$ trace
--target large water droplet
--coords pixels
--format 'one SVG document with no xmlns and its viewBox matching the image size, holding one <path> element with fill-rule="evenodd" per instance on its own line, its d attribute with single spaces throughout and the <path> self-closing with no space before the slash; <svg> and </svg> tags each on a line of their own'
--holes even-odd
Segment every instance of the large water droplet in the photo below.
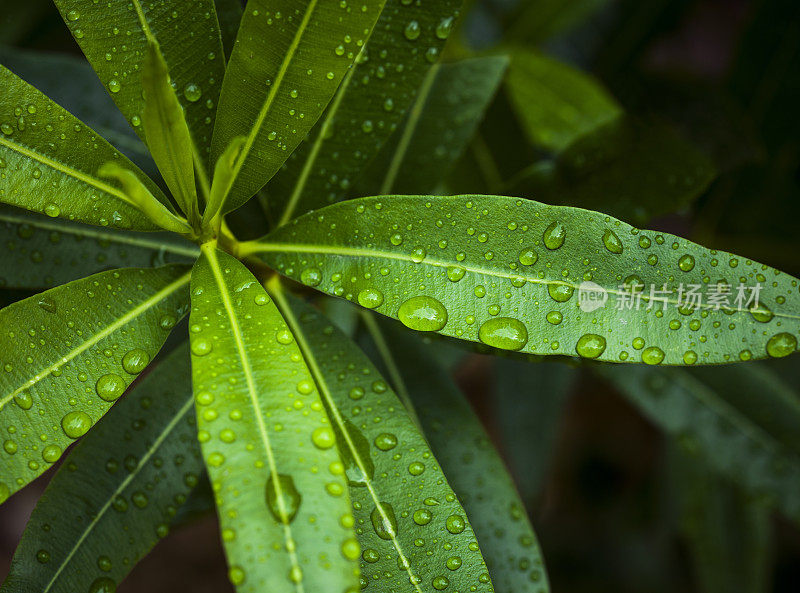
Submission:
<svg viewBox="0 0 800 593">
<path fill-rule="evenodd" d="M 607 229 L 603 235 L 602 239 L 605 246 L 608 251 L 615 254 L 621 254 L 624 248 L 622 242 L 618 236 L 611 230 Z"/>
<path fill-rule="evenodd" d="M 357 299 L 359 304 L 364 307 L 370 309 L 376 308 L 384 302 L 384 297 L 383 293 L 376 289 L 372 288 L 365 288 L 359 292 Z"/>
<path fill-rule="evenodd" d="M 647 364 L 652 365 L 658 365 L 664 360 L 665 354 L 659 347 L 653 346 L 647 348 L 643 350 L 642 355 L 642 361 Z"/>
<path fill-rule="evenodd" d="M 582 357 L 592 359 L 599 357 L 604 351 L 606 347 L 606 340 L 604 337 L 594 334 L 584 334 L 578 341 L 576 345 L 576 352 Z"/>
<path fill-rule="evenodd" d="M 128 351 L 123 357 L 122 364 L 125 371 L 130 374 L 138 374 L 142 372 L 150 362 L 150 355 L 145 350 L 138 348 Z"/>
<path fill-rule="evenodd" d="M 334 446 L 336 441 L 333 430 L 327 426 L 319 427 L 312 432 L 312 441 L 314 445 L 320 449 L 328 449 Z"/>
<path fill-rule="evenodd" d="M 689 272 L 694 268 L 695 264 L 695 260 L 693 256 L 688 254 L 685 254 L 679 258 L 678 265 L 681 270 L 685 272 Z"/>
<path fill-rule="evenodd" d="M 570 285 L 561 283 L 550 283 L 548 286 L 548 293 L 552 299 L 558 302 L 566 302 L 571 298 L 574 292 L 574 287 Z"/>
<path fill-rule="evenodd" d="M 465 530 L 466 526 L 466 521 L 462 516 L 458 515 L 452 515 L 447 518 L 446 523 L 446 527 L 449 532 L 453 534 L 460 534 Z"/>
<path fill-rule="evenodd" d="M 63 416 L 61 423 L 62 428 L 64 432 L 69 438 L 76 439 L 88 432 L 92 425 L 92 421 L 88 414 L 82 411 L 72 411 Z"/>
<path fill-rule="evenodd" d="M 410 298 L 401 305 L 398 312 L 398 318 L 405 325 L 411 329 L 422 331 L 439 331 L 446 325 L 448 317 L 447 311 L 443 304 L 435 298 L 423 295 Z"/>
<path fill-rule="evenodd" d="M 566 228 L 559 222 L 557 221 L 550 224 L 543 233 L 543 240 L 545 245 L 548 249 L 553 250 L 560 248 L 564 243 L 566 235 Z"/>
<path fill-rule="evenodd" d="M 779 358 L 787 356 L 796 351 L 798 343 L 797 338 L 793 335 L 786 332 L 782 332 L 773 336 L 768 340 L 766 349 L 769 356 L 775 358 Z"/>
<path fill-rule="evenodd" d="M 381 539 L 390 540 L 397 535 L 397 522 L 394 510 L 391 504 L 387 502 L 381 502 L 373 510 L 371 514 L 371 522 L 376 533 Z"/>
<path fill-rule="evenodd" d="M 126 385 L 125 381 L 118 375 L 112 373 L 101 376 L 96 382 L 95 389 L 99 397 L 105 401 L 111 402 L 117 400 L 122 394 L 125 391 Z"/>
<path fill-rule="evenodd" d="M 277 522 L 288 524 L 292 522 L 298 513 L 302 498 L 296 487 L 292 477 L 285 474 L 278 474 L 277 484 L 274 478 L 274 474 L 271 473 L 266 485 L 266 501 L 270 512 Z"/>
<path fill-rule="evenodd" d="M 484 343 L 490 346 L 506 350 L 517 351 L 523 348 L 528 340 L 528 334 L 526 326 L 519 320 L 507 317 L 496 317 L 488 320 L 482 324 L 479 330 L 479 339 Z"/>
</svg>

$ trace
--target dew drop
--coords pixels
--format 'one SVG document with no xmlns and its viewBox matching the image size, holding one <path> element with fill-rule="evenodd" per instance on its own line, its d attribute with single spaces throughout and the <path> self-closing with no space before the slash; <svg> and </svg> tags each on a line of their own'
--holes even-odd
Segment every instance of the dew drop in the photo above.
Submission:
<svg viewBox="0 0 800 593">
<path fill-rule="evenodd" d="M 566 235 L 566 229 L 560 222 L 556 221 L 547 227 L 543 234 L 543 240 L 545 245 L 548 249 L 553 250 L 560 248 L 564 243 Z"/>
<path fill-rule="evenodd" d="M 606 229 L 603 235 L 602 239 L 605 246 L 608 251 L 614 254 L 621 254 L 624 248 L 622 242 L 618 236 L 610 229 Z"/>
<path fill-rule="evenodd" d="M 112 373 L 101 376 L 97 381 L 95 387 L 96 392 L 101 399 L 108 402 L 116 401 L 126 389 L 126 383 L 120 376 Z"/>
<path fill-rule="evenodd" d="M 536 263 L 538 259 L 538 255 L 533 248 L 526 248 L 520 252 L 519 258 L 520 264 L 527 266 L 531 266 Z"/>
<path fill-rule="evenodd" d="M 407 25 L 404 30 L 404 34 L 407 40 L 415 40 L 420 37 L 421 29 L 419 23 L 415 20 L 411 20 Z"/>
<path fill-rule="evenodd" d="M 572 296 L 574 292 L 574 287 L 570 285 L 561 283 L 550 283 L 548 286 L 548 293 L 553 300 L 560 303 L 568 301 Z"/>
<path fill-rule="evenodd" d="M 291 523 L 296 516 L 299 510 L 302 498 L 295 485 L 293 478 L 286 474 L 278 474 L 277 484 L 271 473 L 266 485 L 266 501 L 270 512 L 277 522 L 286 524 Z M 278 490 L 283 498 L 279 498 Z M 282 499 L 283 505 L 280 504 Z"/>
<path fill-rule="evenodd" d="M 45 206 L 44 212 L 47 216 L 52 217 L 56 217 L 60 215 L 60 208 L 55 204 L 49 204 Z"/>
<path fill-rule="evenodd" d="M 370 288 L 365 288 L 359 292 L 357 299 L 359 304 L 365 308 L 372 309 L 379 307 L 384 301 L 384 297 L 383 293 L 376 289 Z"/>
<path fill-rule="evenodd" d="M 199 356 L 203 356 L 209 354 L 213 349 L 213 345 L 211 341 L 204 338 L 198 338 L 191 341 L 191 350 L 194 355 Z"/>
<path fill-rule="evenodd" d="M 452 282 L 458 282 L 464 277 L 465 273 L 465 269 L 459 266 L 449 266 L 447 269 L 447 275 L 448 279 Z"/>
<path fill-rule="evenodd" d="M 446 521 L 446 527 L 448 531 L 452 534 L 460 534 L 465 530 L 466 526 L 466 522 L 462 516 L 454 514 L 448 517 Z"/>
<path fill-rule="evenodd" d="M 769 356 L 775 358 L 779 358 L 787 356 L 795 351 L 798 345 L 797 338 L 793 335 L 786 332 L 782 332 L 773 336 L 768 340 L 766 348 Z"/>
<path fill-rule="evenodd" d="M 642 361 L 647 364 L 652 365 L 657 365 L 661 363 L 664 359 L 665 355 L 664 351 L 659 348 L 655 346 L 647 348 L 643 350 L 642 355 Z"/>
<path fill-rule="evenodd" d="M 395 448 L 398 444 L 398 440 L 395 434 L 389 433 L 383 433 L 374 438 L 374 443 L 377 448 L 382 451 L 388 451 Z"/>
<path fill-rule="evenodd" d="M 523 348 L 528 341 L 528 332 L 526 326 L 519 320 L 507 317 L 497 317 L 488 320 L 482 324 L 479 330 L 479 339 L 484 343 L 490 346 L 506 350 L 517 351 Z"/>
<path fill-rule="evenodd" d="M 92 425 L 92 421 L 88 414 L 82 411 L 72 411 L 63 416 L 61 421 L 61 425 L 64 432 L 69 438 L 76 439 L 88 432 Z"/>
<path fill-rule="evenodd" d="M 202 94 L 202 90 L 200 86 L 194 83 L 190 83 L 185 86 L 184 91 L 184 95 L 188 101 L 193 102 L 197 102 L 201 98 Z"/>
<path fill-rule="evenodd" d="M 394 510 L 391 504 L 387 502 L 381 502 L 375 507 L 371 513 L 371 521 L 375 532 L 382 540 L 390 540 L 397 535 L 398 527 Z"/>
<path fill-rule="evenodd" d="M 122 365 L 125 371 L 130 374 L 138 374 L 142 372 L 150 362 L 150 355 L 145 350 L 137 348 L 129 351 L 123 356 Z"/>
<path fill-rule="evenodd" d="M 584 334 L 578 341 L 576 345 L 576 351 L 582 358 L 594 359 L 598 358 L 606 349 L 606 340 L 604 337 L 594 334 Z"/>
<path fill-rule="evenodd" d="M 312 442 L 317 448 L 325 450 L 335 446 L 335 435 L 330 427 L 325 426 L 323 427 L 319 427 L 312 432 Z"/>
<path fill-rule="evenodd" d="M 301 272 L 301 282 L 306 285 L 311 287 L 318 286 L 322 279 L 322 274 L 320 270 L 316 268 L 307 268 Z"/>
<path fill-rule="evenodd" d="M 89 589 L 89 593 L 115 593 L 116 589 L 116 583 L 112 580 L 106 577 L 101 577 L 93 581 Z"/>
<path fill-rule="evenodd" d="M 116 79 L 112 79 L 108 84 L 108 87 L 111 93 L 118 93 L 121 89 L 121 85 Z"/>
<path fill-rule="evenodd" d="M 447 311 L 442 303 L 432 297 L 423 295 L 410 298 L 401 305 L 398 311 L 398 318 L 405 326 L 411 329 L 421 331 L 439 331 L 446 325 L 448 318 Z"/>
<path fill-rule="evenodd" d="M 695 259 L 692 255 L 686 254 L 679 258 L 678 266 L 682 271 L 687 272 L 691 271 L 695 265 Z"/>
</svg>

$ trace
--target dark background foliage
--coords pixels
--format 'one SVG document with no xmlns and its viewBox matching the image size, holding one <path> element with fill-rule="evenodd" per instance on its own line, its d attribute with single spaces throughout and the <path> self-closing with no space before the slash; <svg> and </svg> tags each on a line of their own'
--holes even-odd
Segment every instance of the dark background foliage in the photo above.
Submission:
<svg viewBox="0 0 800 593">
<path fill-rule="evenodd" d="M 534 48 L 595 75 L 636 121 L 656 121 L 696 147 L 714 166 L 716 174 L 695 191 L 653 201 L 662 188 L 643 171 L 624 166 L 608 183 L 635 198 L 636 209 L 592 185 L 589 190 L 537 180 L 508 188 L 520 195 L 609 211 L 625 220 L 686 236 L 702 244 L 744 254 L 798 277 L 800 265 L 796 250 L 800 204 L 800 126 L 800 3 L 796 0 L 481 0 L 467 3 L 459 35 L 447 50 L 456 55 L 515 47 Z M 686 474 L 674 470 L 685 450 L 592 371 L 557 362 L 530 365 L 471 354 L 455 365 L 456 378 L 485 422 L 513 472 L 539 535 L 554 592 L 622 593 L 720 591 L 719 582 L 727 582 L 726 591 L 796 592 L 800 578 L 800 529 L 775 512 L 757 528 L 749 529 L 750 503 L 733 482 L 703 475 L 703 486 L 716 498 L 715 522 L 686 504 Z M 146 558 L 120 587 L 119 591 L 230 591 L 215 519 L 206 516 L 177 529 Z M 513 179 L 528 166 L 559 158 L 526 141 L 506 92 L 500 92 L 478 134 L 503 180 Z M 7 46 L 81 54 L 48 0 L 8 1 L 2 7 L 0 38 Z M 29 514 L 51 471 L 0 508 L 0 576 L 4 576 Z M 492 180 L 476 175 L 476 151 L 470 149 L 454 171 L 452 189 L 475 192 L 492 191 Z M 799 384 L 796 360 L 765 362 L 793 386 Z M 611 151 L 623 141 L 602 131 L 588 141 L 590 150 Z M 613 153 L 600 169 L 589 173 L 589 180 L 618 165 Z M 2 305 L 28 295 L 4 290 Z M 664 138 L 658 137 L 650 148 L 668 154 Z"/>
</svg>

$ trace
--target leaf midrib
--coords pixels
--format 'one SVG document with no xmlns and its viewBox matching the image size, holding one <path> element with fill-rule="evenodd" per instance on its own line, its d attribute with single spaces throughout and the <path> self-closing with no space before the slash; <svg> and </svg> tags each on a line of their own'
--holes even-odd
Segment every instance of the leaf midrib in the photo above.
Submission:
<svg viewBox="0 0 800 593">
<path fill-rule="evenodd" d="M 123 192 L 93 177 L 86 173 L 68 166 L 54 159 L 39 153 L 34 150 L 17 143 L 11 142 L 5 137 L 0 135 L 0 145 L 38 162 L 45 166 L 60 172 L 67 176 L 75 179 L 113 196 L 130 205 L 130 202 Z"/>
<path fill-rule="evenodd" d="M 467 265 L 463 262 L 446 261 L 434 257 L 426 256 L 422 262 L 415 261 L 412 255 L 400 252 L 319 244 L 279 243 L 256 241 L 241 243 L 239 252 L 242 257 L 263 253 L 307 253 L 336 256 L 381 258 L 442 268 L 455 267 L 461 268 L 466 272 L 511 280 L 522 279 L 531 284 L 562 286 L 579 289 L 580 285 L 570 281 L 543 279 L 532 275 L 526 275 L 524 271 L 504 272 L 499 270 Z M 750 310 L 725 307 L 716 308 L 702 303 L 694 311 L 707 310 L 732 311 L 736 313 L 751 314 Z M 800 320 L 800 315 L 772 311 L 773 316 L 788 319 Z M 607 293 L 619 296 L 627 293 L 615 288 L 602 287 Z M 659 299 L 655 302 L 670 305 L 679 305 L 678 301 L 671 298 Z M 642 292 L 643 301 L 646 295 Z"/>
<path fill-rule="evenodd" d="M 271 106 L 278 93 L 290 64 L 299 46 L 302 37 L 306 31 L 312 15 L 319 0 L 311 0 L 305 12 L 296 32 L 280 66 L 274 82 L 270 87 L 259 114 L 248 135 L 244 146 L 236 162 L 223 199 L 224 204 L 234 185 L 262 127 Z"/>
<path fill-rule="evenodd" d="M 113 503 L 114 499 L 122 493 L 145 466 L 149 460 L 161 446 L 172 431 L 193 406 L 193 398 L 190 394 L 186 402 L 174 417 L 169 422 L 143 456 L 134 471 L 129 474 L 125 478 L 110 496 L 83 532 L 60 565 L 51 579 L 41 593 L 48 593 L 60 574 L 80 547 L 108 510 Z"/>
<path fill-rule="evenodd" d="M 343 420 L 341 412 L 336 404 L 324 375 L 317 362 L 313 352 L 310 348 L 304 332 L 286 299 L 279 284 L 275 284 L 275 290 L 269 290 L 296 339 L 298 346 L 317 385 L 320 393 L 327 403 L 327 408 L 332 414 L 341 434 L 345 437 L 346 443 L 354 460 L 365 479 L 365 484 L 367 488 L 384 525 L 392 525 L 373 486 L 373 482 Z M 423 593 L 418 584 L 420 580 L 412 571 L 412 567 L 394 531 L 387 531 L 403 565 L 417 593 Z"/>
<path fill-rule="evenodd" d="M 0 220 L 12 224 L 25 224 L 39 229 L 52 231 L 82 237 L 88 237 L 98 240 L 105 240 L 126 245 L 151 249 L 155 251 L 164 251 L 179 255 L 190 257 L 196 257 L 200 253 L 198 248 L 188 244 L 184 246 L 150 240 L 125 233 L 108 233 L 96 230 L 92 227 L 79 227 L 66 224 L 62 226 L 54 222 L 43 220 L 32 220 L 28 218 L 0 212 Z"/>
<path fill-rule="evenodd" d="M 97 333 L 64 356 L 58 358 L 57 362 L 50 365 L 9 394 L 0 399 L 0 411 L 17 395 L 46 378 L 55 370 L 63 366 L 151 308 L 165 299 L 184 285 L 188 284 L 190 277 L 190 271 L 165 287 L 120 317 L 101 331 Z"/>
<path fill-rule="evenodd" d="M 251 406 L 254 412 L 262 444 L 266 454 L 280 511 L 284 538 L 292 566 L 301 569 L 293 544 L 294 540 L 289 522 L 287 509 L 272 446 L 262 411 L 259 404 L 254 375 L 237 316 L 233 306 L 228 288 L 219 265 L 216 253 L 216 247 L 206 243 L 202 248 L 207 258 L 221 297 L 233 333 L 234 343 L 242 365 L 242 371 L 245 376 Z M 295 583 L 298 593 L 305 593 L 302 581 Z"/>
</svg>

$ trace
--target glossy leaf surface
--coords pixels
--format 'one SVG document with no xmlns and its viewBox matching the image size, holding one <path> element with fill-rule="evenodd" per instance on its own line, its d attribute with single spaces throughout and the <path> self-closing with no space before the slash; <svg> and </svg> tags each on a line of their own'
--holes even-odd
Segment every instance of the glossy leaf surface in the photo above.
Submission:
<svg viewBox="0 0 800 593">
<path fill-rule="evenodd" d="M 83 435 L 99 420 L 161 348 L 171 329 L 187 310 L 189 274 L 185 266 L 174 265 L 155 269 L 125 269 L 105 272 L 58 287 L 0 309 L 0 342 L 2 346 L 0 378 L 0 426 L 4 448 L 0 453 L 0 502 L 48 469 L 72 442 Z"/>
<path fill-rule="evenodd" d="M 777 509 L 796 522 L 800 520 L 800 502 L 796 494 L 800 485 L 800 451 L 796 429 L 790 433 L 785 428 L 800 424 L 800 401 L 794 394 L 787 398 L 786 387 L 767 371 L 749 366 L 724 368 L 724 388 L 690 372 L 677 369 L 659 369 L 603 367 L 601 372 L 655 424 L 674 437 L 682 447 L 703 460 L 708 467 L 739 485 L 749 496 Z M 751 416 L 751 409 L 762 409 L 761 418 Z M 721 369 L 703 369 L 709 372 Z"/>
<path fill-rule="evenodd" d="M 800 309 L 797 280 L 764 265 L 723 252 L 712 251 L 673 235 L 640 230 L 600 213 L 498 196 L 388 196 L 353 200 L 310 213 L 277 230 L 262 241 L 243 244 L 243 253 L 258 254 L 274 269 L 334 296 L 339 296 L 398 319 L 414 330 L 431 331 L 500 348 L 538 354 L 563 354 L 607 361 L 664 364 L 718 363 L 789 355 L 797 349 Z M 751 312 L 748 301 L 754 286 L 760 285 L 759 307 Z M 689 300 L 691 286 L 701 301 Z M 736 303 L 741 283 L 744 297 Z"/>
<path fill-rule="evenodd" d="M 130 127 L 99 80 L 96 74 L 83 57 L 48 52 L 2 47 L 0 51 L 0 63 L 84 122 L 148 173 L 155 169 L 146 148 Z"/>
<path fill-rule="evenodd" d="M 513 481 L 480 421 L 449 376 L 448 372 L 437 363 L 430 347 L 426 347 L 407 332 L 393 331 L 386 335 L 411 400 L 415 406 L 425 434 L 451 485 L 464 506 L 480 543 L 495 588 L 499 591 L 513 591 L 517 593 L 544 593 L 549 591 L 542 555 L 534 532 Z"/>
<path fill-rule="evenodd" d="M 346 195 L 384 144 L 400 125 L 439 55 L 454 25 L 461 2 L 457 0 L 435 0 L 431 2 L 419 3 L 402 0 L 387 0 L 384 8 L 364 51 L 351 72 L 345 77 L 336 94 L 307 141 L 300 145 L 268 187 L 271 212 L 275 220 L 285 222 L 302 213 L 340 200 Z"/>
<path fill-rule="evenodd" d="M 181 0 L 113 2 L 96 2 L 92 0 L 55 0 L 56 5 L 76 40 L 119 108 L 137 133 L 144 138 L 142 118 L 145 103 L 142 93 L 142 76 L 149 42 L 156 41 L 169 71 L 176 95 L 184 110 L 196 151 L 196 164 L 205 169 L 214 126 L 215 112 L 225 71 L 224 54 L 213 0 L 196 0 L 190 3 Z"/>
<path fill-rule="evenodd" d="M 313 374 L 337 436 L 342 460 L 349 483 L 361 553 L 362 586 L 382 591 L 423 592 L 441 590 L 488 592 L 493 589 L 473 531 L 463 510 L 426 442 L 396 396 L 360 349 L 318 312 L 297 300 L 288 301 L 277 296 L 278 303 Z"/>
<path fill-rule="evenodd" d="M 335 437 L 311 376 L 282 317 L 259 283 L 240 261 L 206 246 L 192 273 L 192 307 L 190 327 L 194 388 L 198 419 L 198 435 L 216 499 L 231 581 L 240 592 L 341 591 L 357 586 L 358 543 L 355 539 L 347 488 L 335 446 Z"/>
<path fill-rule="evenodd" d="M 386 144 L 357 189 L 357 194 L 364 195 L 395 193 L 421 194 L 431 192 L 446 175 L 473 135 L 500 83 L 508 62 L 504 56 L 468 59 L 432 67 L 403 124 Z"/>
<path fill-rule="evenodd" d="M 167 357 L 88 434 L 68 456 L 39 501 L 15 554 L 9 577 L 0 589 L 3 593 L 100 591 L 112 591 L 128 572 L 169 531 L 168 524 L 200 477 L 202 462 L 196 439 L 188 348 L 185 344 Z"/>
<path fill-rule="evenodd" d="M 314 125 L 368 38 L 383 6 L 383 0 L 365 0 L 360 5 L 316 0 L 249 0 L 227 71 L 220 103 L 219 118 L 214 134 L 212 154 L 215 163 L 235 137 L 247 137 L 229 189 L 224 213 L 239 207 L 266 184 Z"/>
<path fill-rule="evenodd" d="M 197 257 L 199 250 L 196 246 L 172 234 L 164 233 L 121 233 L 25 212 L 11 207 L 0 206 L 0 244 L 3 248 L 3 267 L 0 273 L 0 287 L 37 289 L 55 286 L 112 268 L 161 266 L 170 263 L 184 262 L 189 263 Z"/>
<path fill-rule="evenodd" d="M 622 108 L 607 90 L 589 76 L 565 64 L 536 52 L 519 48 L 513 48 L 506 84 L 506 88 L 513 107 L 533 145 L 558 153 L 578 138 L 620 117 L 623 113 Z"/>
<path fill-rule="evenodd" d="M 122 191 L 110 182 L 97 176 L 98 169 L 107 162 L 115 162 L 135 171 L 136 167 L 97 134 L 37 90 L 0 65 L 0 85 L 3 89 L 3 100 L 0 104 L 0 201 L 39 213 L 97 225 L 139 230 L 155 230 L 156 226 L 127 201 Z M 165 198 L 152 182 L 141 171 L 137 174 L 154 195 Z"/>
</svg>

